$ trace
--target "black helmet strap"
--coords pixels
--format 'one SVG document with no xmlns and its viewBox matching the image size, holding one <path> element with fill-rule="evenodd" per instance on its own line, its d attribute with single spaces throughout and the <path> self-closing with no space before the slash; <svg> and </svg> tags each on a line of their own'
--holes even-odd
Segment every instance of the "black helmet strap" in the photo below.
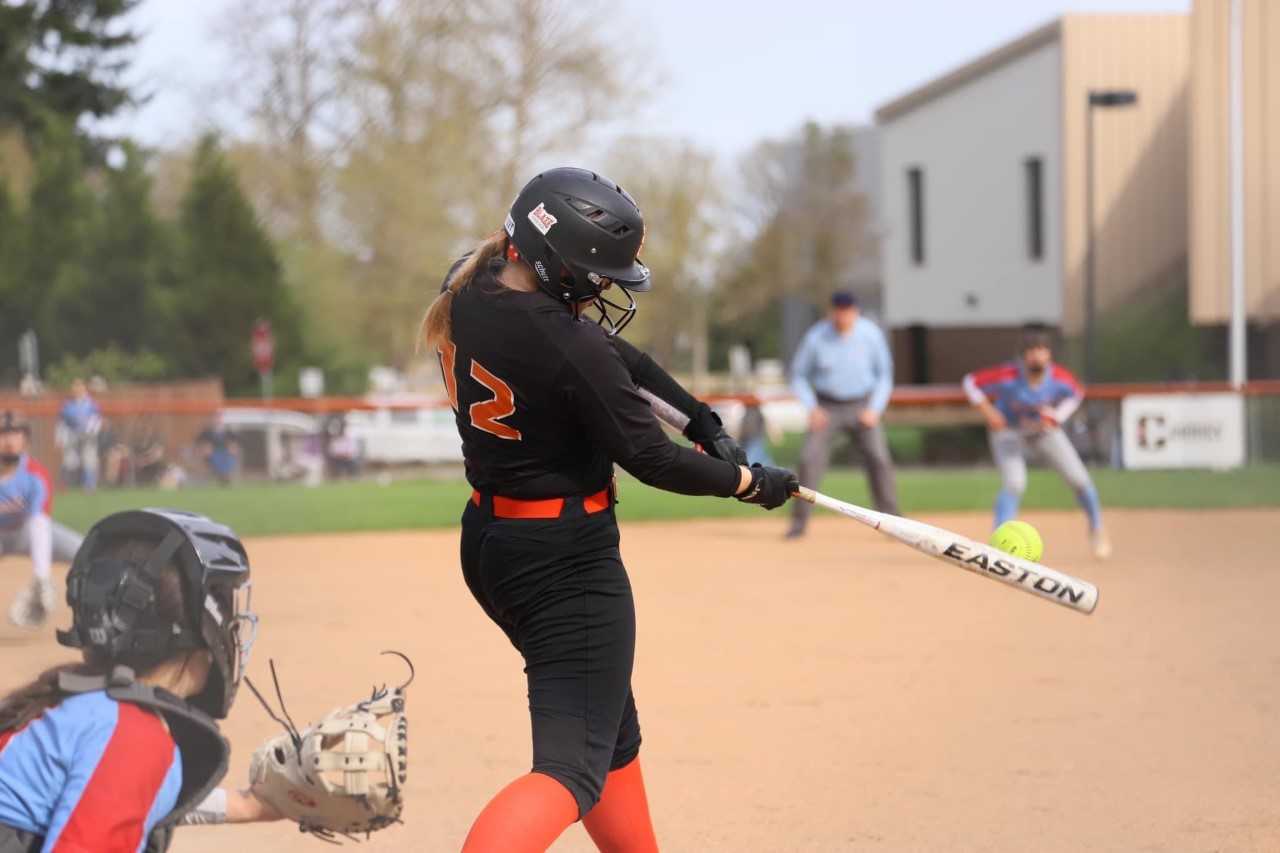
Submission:
<svg viewBox="0 0 1280 853">
<path fill-rule="evenodd" d="M 168 533 L 162 541 L 152 553 L 143 567 L 143 572 L 152 579 L 158 581 L 165 566 L 186 540 L 186 536 L 175 530 Z"/>
</svg>

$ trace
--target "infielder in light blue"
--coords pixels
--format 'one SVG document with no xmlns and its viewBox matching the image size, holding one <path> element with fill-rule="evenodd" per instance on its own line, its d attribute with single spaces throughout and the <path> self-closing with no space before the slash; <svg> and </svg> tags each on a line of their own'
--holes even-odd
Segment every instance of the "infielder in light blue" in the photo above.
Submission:
<svg viewBox="0 0 1280 853">
<path fill-rule="evenodd" d="M 22 588 L 9 609 L 9 619 L 13 624 L 26 628 L 39 628 L 57 602 L 50 568 L 53 561 L 71 562 L 82 541 L 79 534 L 51 520 L 53 493 L 52 482 L 47 472 L 37 460 L 28 454 L 30 426 L 24 417 L 15 410 L 0 411 L 0 556 L 11 554 L 29 555 L 32 561 L 33 577 L 31 584 Z"/>
<path fill-rule="evenodd" d="M 990 449 L 1003 481 L 995 503 L 994 526 L 1016 517 L 1027 482 L 1026 458 L 1028 454 L 1057 471 L 1071 487 L 1088 518 L 1092 550 L 1100 560 L 1110 556 L 1111 547 L 1103 526 L 1099 498 L 1086 467 L 1060 426 L 1076 412 L 1084 398 L 1084 390 L 1068 369 L 1053 363 L 1049 334 L 1037 327 L 1029 327 L 1023 338 L 1019 359 L 965 375 L 963 385 L 970 402 L 981 410 L 988 423 Z"/>
</svg>

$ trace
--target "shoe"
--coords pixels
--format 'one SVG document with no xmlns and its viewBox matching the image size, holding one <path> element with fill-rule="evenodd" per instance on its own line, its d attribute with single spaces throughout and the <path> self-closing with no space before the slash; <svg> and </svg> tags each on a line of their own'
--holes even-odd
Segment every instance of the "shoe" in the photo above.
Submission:
<svg viewBox="0 0 1280 853">
<path fill-rule="evenodd" d="M 784 540 L 793 540 L 802 538 L 805 534 L 805 529 L 803 528 L 792 527 L 788 529 L 784 536 Z"/>
<path fill-rule="evenodd" d="M 1090 533 L 1090 540 L 1093 554 L 1097 560 L 1107 560 L 1112 554 L 1112 545 L 1104 529 L 1100 528 Z"/>
<path fill-rule="evenodd" d="M 33 580 L 31 584 L 22 590 L 16 597 L 9 610 L 9 619 L 16 626 L 29 629 L 36 629 L 43 625 L 55 606 L 55 597 L 52 582 Z"/>
</svg>

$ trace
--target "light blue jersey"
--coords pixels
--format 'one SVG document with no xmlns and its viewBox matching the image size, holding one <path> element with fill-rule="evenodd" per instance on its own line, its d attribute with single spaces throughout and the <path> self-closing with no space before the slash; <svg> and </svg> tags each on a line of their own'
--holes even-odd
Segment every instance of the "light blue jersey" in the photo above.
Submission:
<svg viewBox="0 0 1280 853">
<path fill-rule="evenodd" d="M 96 432 L 101 422 L 101 413 L 97 403 L 89 396 L 68 399 L 61 408 L 59 416 L 61 421 L 68 429 L 77 434 Z"/>
<path fill-rule="evenodd" d="M 844 401 L 866 398 L 868 408 L 880 414 L 887 406 L 893 387 L 893 363 L 890 351 L 882 331 L 868 319 L 859 316 L 849 333 L 841 334 L 828 319 L 814 325 L 806 334 L 792 362 L 791 385 L 794 394 L 807 409 L 818 405 L 818 397 Z"/>
<path fill-rule="evenodd" d="M 23 527 L 32 516 L 39 514 L 50 515 L 52 508 L 52 490 L 49 475 L 36 459 L 23 453 L 14 472 L 6 477 L 0 478 L 0 532 L 14 531 Z"/>
</svg>

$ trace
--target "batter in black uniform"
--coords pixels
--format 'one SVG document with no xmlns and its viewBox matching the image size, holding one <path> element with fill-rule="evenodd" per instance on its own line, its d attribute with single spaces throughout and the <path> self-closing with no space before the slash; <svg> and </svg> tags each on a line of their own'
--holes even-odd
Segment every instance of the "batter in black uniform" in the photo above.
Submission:
<svg viewBox="0 0 1280 853">
<path fill-rule="evenodd" d="M 613 464 L 652 486 L 689 495 L 732 497 L 773 509 L 786 502 L 799 485 L 790 470 L 745 465 L 745 457 L 707 406 L 693 398 L 647 356 L 616 336 L 636 312 L 632 293 L 650 289 L 649 270 L 637 259 L 645 236 L 642 214 L 627 192 L 602 176 L 576 168 L 558 168 L 536 176 L 518 195 L 504 224 L 454 267 L 423 322 L 423 341 L 437 352 L 462 439 L 468 479 L 474 491 L 462 517 L 461 560 L 466 583 L 479 603 L 525 658 L 533 736 L 533 772 L 514 781 L 491 800 L 472 827 L 463 851 L 543 851 L 572 823 L 580 818 L 601 851 L 656 851 L 638 759 L 640 731 L 630 680 L 634 656 L 635 618 L 631 587 L 620 557 L 614 506 Z M 643 387 L 690 416 L 686 436 L 707 452 L 681 447 L 668 439 L 637 387 Z"/>
</svg>

